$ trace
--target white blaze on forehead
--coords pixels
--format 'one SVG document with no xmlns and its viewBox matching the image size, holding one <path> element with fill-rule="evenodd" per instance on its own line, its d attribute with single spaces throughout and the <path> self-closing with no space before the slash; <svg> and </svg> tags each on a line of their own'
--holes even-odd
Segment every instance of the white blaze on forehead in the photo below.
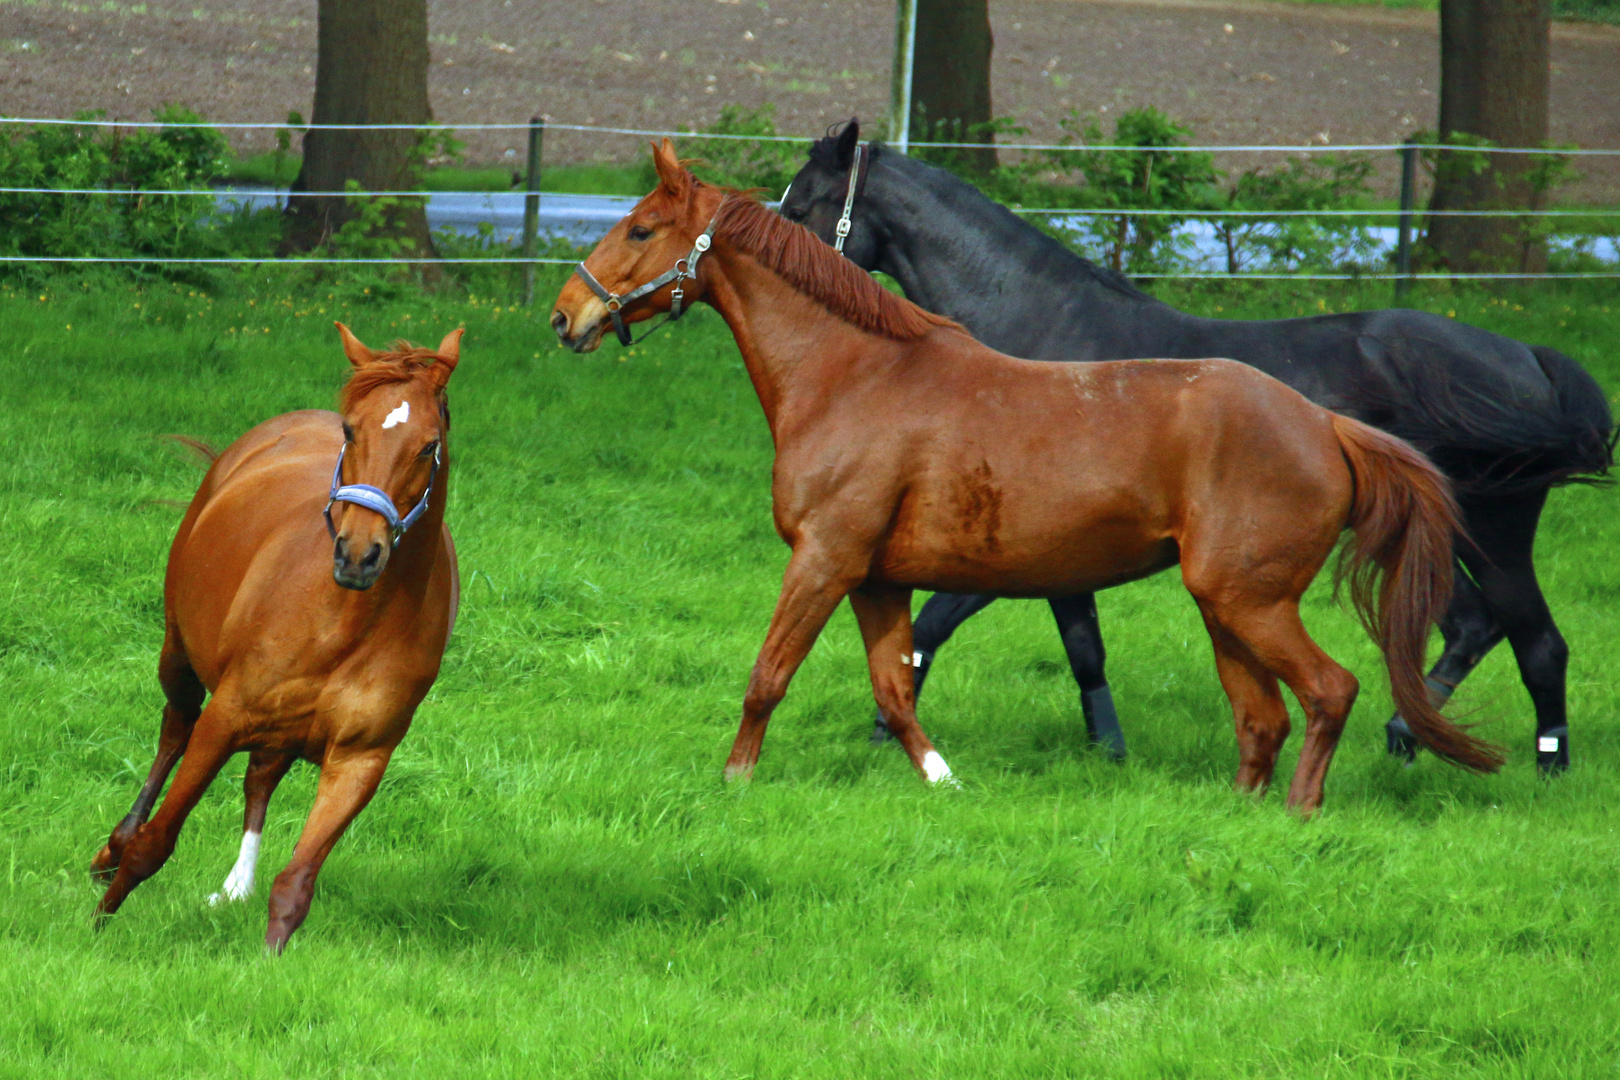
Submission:
<svg viewBox="0 0 1620 1080">
<path fill-rule="evenodd" d="M 252 893 L 261 838 L 260 832 L 244 831 L 238 860 L 223 884 L 221 892 L 211 894 L 208 898 L 210 905 L 216 905 L 225 900 L 243 900 Z"/>
<path fill-rule="evenodd" d="M 409 420 L 410 413 L 409 401 L 402 401 L 398 407 L 386 416 L 381 426 L 386 430 Z"/>
</svg>

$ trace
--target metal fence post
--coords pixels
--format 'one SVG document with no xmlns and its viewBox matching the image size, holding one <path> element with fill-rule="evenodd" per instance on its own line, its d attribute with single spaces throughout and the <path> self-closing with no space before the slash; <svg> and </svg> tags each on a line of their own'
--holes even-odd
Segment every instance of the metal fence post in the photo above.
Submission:
<svg viewBox="0 0 1620 1080">
<path fill-rule="evenodd" d="M 890 116 L 888 140 L 902 155 L 908 153 L 912 102 L 912 89 L 917 12 L 916 7 L 917 0 L 897 0 L 895 45 L 891 74 Z"/>
<path fill-rule="evenodd" d="M 525 307 L 532 305 L 535 279 L 535 264 L 532 260 L 537 257 L 537 247 L 541 168 L 544 124 L 542 116 L 531 117 L 528 132 L 526 186 L 522 240 L 522 257 L 527 261 L 523 267 L 523 291 L 522 302 Z"/>
<path fill-rule="evenodd" d="M 1415 173 L 1417 145 L 1409 141 L 1401 149 L 1400 211 L 1396 259 L 1398 276 L 1395 287 L 1395 300 L 1400 301 L 1410 287 L 1412 270 L 1411 249 L 1412 218 L 1415 190 Z"/>
</svg>

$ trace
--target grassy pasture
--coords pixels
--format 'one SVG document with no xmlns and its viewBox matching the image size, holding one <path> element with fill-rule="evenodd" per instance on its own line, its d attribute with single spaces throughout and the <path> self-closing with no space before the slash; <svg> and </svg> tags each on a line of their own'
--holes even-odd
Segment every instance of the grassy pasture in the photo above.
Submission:
<svg viewBox="0 0 1620 1080">
<path fill-rule="evenodd" d="M 1505 646 L 1468 682 L 1457 704 L 1514 750 L 1505 774 L 1480 780 L 1426 759 L 1404 770 L 1381 753 L 1387 698 L 1375 650 L 1321 584 L 1309 597 L 1307 625 L 1365 684 L 1316 821 L 1229 792 L 1236 759 L 1228 713 L 1193 606 L 1171 573 L 1102 596 L 1113 681 L 1133 753 L 1122 767 L 1089 752 L 1059 644 L 1042 605 L 1003 602 L 965 626 L 934 672 L 921 719 L 965 784 L 959 792 L 926 791 L 897 750 L 867 746 L 871 702 L 853 618 L 841 610 L 778 711 L 754 784 L 728 788 L 718 776 L 787 554 L 769 524 L 770 438 L 728 332 L 707 308 L 636 349 L 579 358 L 552 345 L 543 316 L 478 297 L 383 301 L 263 284 L 204 296 L 185 286 L 1 289 L 0 447 L 0 1077 L 195 1076 L 1425 1076 L 1612 1076 L 1620 1066 L 1620 892 L 1620 729 L 1613 664 L 1620 585 L 1613 492 L 1558 492 L 1548 511 L 1538 563 L 1573 654 L 1569 684 L 1577 764 L 1556 784 L 1533 777 L 1530 709 Z M 240 827 L 240 757 L 194 813 L 173 860 L 96 936 L 87 862 L 132 798 L 156 744 L 163 556 L 198 469 L 159 435 L 181 431 L 222 445 L 269 414 L 330 403 L 346 369 L 329 321 L 337 315 L 373 345 L 470 328 L 454 384 L 452 507 L 466 597 L 442 675 L 373 801 L 326 865 L 310 919 L 281 959 L 262 955 L 266 884 L 285 861 L 313 794 L 314 769 L 298 767 L 272 803 L 258 894 L 244 905 L 206 906 L 234 858 Z M 1428 295 L 1426 306 L 1566 350 L 1620 388 L 1620 296 L 1576 290 Z M 1179 301 L 1219 314 L 1292 314 L 1384 303 L 1385 290 L 1302 291 L 1185 291 Z"/>
</svg>

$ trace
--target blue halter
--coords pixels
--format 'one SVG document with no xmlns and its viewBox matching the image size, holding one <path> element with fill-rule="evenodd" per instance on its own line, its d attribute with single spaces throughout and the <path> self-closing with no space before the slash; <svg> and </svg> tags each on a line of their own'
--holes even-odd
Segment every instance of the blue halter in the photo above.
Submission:
<svg viewBox="0 0 1620 1080">
<path fill-rule="evenodd" d="M 428 485 L 420 500 L 408 514 L 401 518 L 391 498 L 379 488 L 365 484 L 343 485 L 340 477 L 348 443 L 344 443 L 334 470 L 328 502 L 323 512 L 330 535 L 335 539 L 336 532 L 331 513 L 331 506 L 338 502 L 347 502 L 375 512 L 384 518 L 390 529 L 392 546 L 397 546 L 404 533 L 426 512 L 432 494 L 434 481 L 441 462 L 442 442 L 435 449 Z"/>
</svg>

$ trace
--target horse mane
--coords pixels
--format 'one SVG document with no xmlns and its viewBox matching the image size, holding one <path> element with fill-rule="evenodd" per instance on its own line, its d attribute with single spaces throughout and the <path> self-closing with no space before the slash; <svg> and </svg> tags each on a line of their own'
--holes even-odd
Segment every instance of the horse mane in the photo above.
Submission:
<svg viewBox="0 0 1620 1080">
<path fill-rule="evenodd" d="M 723 189 L 723 202 L 716 219 L 715 234 L 751 257 L 838 317 L 863 330 L 898 341 L 916 340 L 936 327 L 961 328 L 952 320 L 929 312 L 884 288 L 863 270 L 828 246 L 808 229 L 769 210 L 761 203 L 759 192 Z"/>
<path fill-rule="evenodd" d="M 340 410 L 346 412 L 358 402 L 380 387 L 413 381 L 443 359 L 436 351 L 425 347 L 414 346 L 402 339 L 395 341 L 390 350 L 376 353 L 368 364 L 355 370 L 340 392 Z"/>
<path fill-rule="evenodd" d="M 923 179 L 960 197 L 974 199 L 1009 216 L 1019 228 L 1044 246 L 1059 252 L 1073 263 L 1079 271 L 1100 285 L 1134 299 L 1155 300 L 1151 295 L 1143 291 L 1126 276 L 1091 261 L 989 197 L 974 185 L 950 172 L 916 158 L 899 155 L 896 160 L 920 167 L 924 172 Z M 809 161 L 835 174 L 845 170 L 838 160 L 838 132 L 843 125 L 834 124 L 823 137 L 813 141 L 809 153 Z M 869 161 L 874 165 L 880 156 L 886 155 L 890 148 L 878 140 L 868 144 Z"/>
</svg>

